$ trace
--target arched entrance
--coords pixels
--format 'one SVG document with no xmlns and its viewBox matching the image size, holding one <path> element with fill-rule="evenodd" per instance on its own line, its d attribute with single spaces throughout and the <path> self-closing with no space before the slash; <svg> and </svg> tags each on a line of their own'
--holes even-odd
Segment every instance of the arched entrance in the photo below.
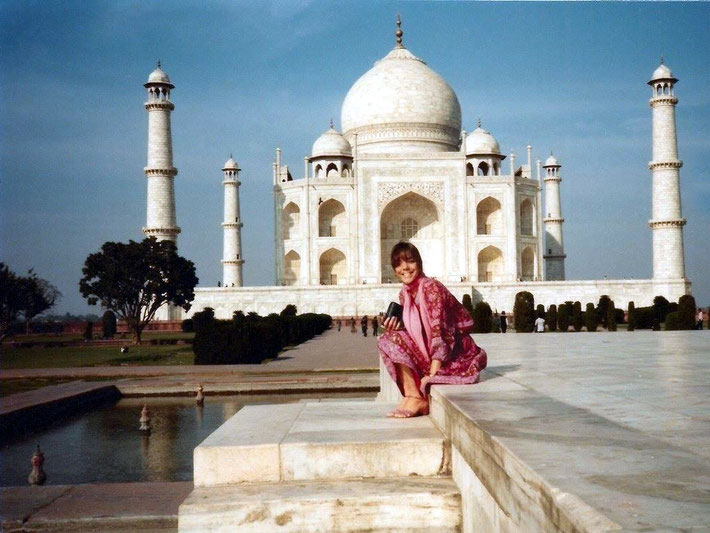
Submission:
<svg viewBox="0 0 710 533">
<path fill-rule="evenodd" d="M 488 246 L 478 253 L 478 282 L 496 282 L 503 281 L 504 264 L 501 250 L 493 246 Z"/>
<path fill-rule="evenodd" d="M 406 241 L 416 245 L 421 254 L 426 275 L 438 277 L 444 275 L 443 251 L 443 235 L 441 219 L 435 204 L 430 200 L 414 192 L 409 192 L 393 200 L 383 209 L 380 219 L 381 273 L 381 282 L 396 281 L 390 263 L 390 255 L 392 247 L 399 241 Z"/>
<path fill-rule="evenodd" d="M 286 240 L 298 237 L 299 233 L 300 211 L 299 207 L 293 202 L 289 202 L 283 209 L 282 220 L 282 238 Z"/>
<path fill-rule="evenodd" d="M 534 281 L 534 262 L 535 260 L 533 248 L 529 246 L 524 248 L 521 257 L 521 276 L 523 281 Z"/>
<path fill-rule="evenodd" d="M 283 279 L 285 285 L 296 285 L 300 277 L 301 261 L 300 255 L 295 250 L 291 250 L 284 256 L 283 269 Z"/>
<path fill-rule="evenodd" d="M 491 197 L 487 197 L 479 203 L 476 210 L 477 226 L 477 235 L 503 235 L 502 220 L 502 216 L 501 203 L 496 199 Z"/>
<path fill-rule="evenodd" d="M 334 248 L 330 248 L 321 255 L 320 260 L 320 283 L 323 285 L 334 285 L 347 283 L 347 264 L 345 255 L 341 251 Z"/>
<path fill-rule="evenodd" d="M 330 199 L 321 204 L 319 211 L 319 237 L 333 237 L 337 236 L 342 237 L 346 235 L 345 228 L 345 209 L 342 203 L 334 199 Z"/>
</svg>

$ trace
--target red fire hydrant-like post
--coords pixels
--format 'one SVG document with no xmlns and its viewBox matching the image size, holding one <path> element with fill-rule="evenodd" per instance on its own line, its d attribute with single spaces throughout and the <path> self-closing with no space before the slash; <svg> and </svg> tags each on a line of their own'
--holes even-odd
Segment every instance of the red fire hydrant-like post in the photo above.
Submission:
<svg viewBox="0 0 710 533">
<path fill-rule="evenodd" d="M 46 474 L 43 469 L 44 460 L 44 454 L 42 453 L 38 444 L 36 450 L 31 459 L 32 469 L 28 477 L 28 481 L 30 485 L 43 485 L 46 480 Z"/>
</svg>

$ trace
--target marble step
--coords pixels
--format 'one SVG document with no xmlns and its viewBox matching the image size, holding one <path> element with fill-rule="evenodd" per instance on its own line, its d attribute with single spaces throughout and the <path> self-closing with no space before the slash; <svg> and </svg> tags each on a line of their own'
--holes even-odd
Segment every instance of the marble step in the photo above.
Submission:
<svg viewBox="0 0 710 533">
<path fill-rule="evenodd" d="M 196 488 L 179 508 L 178 533 L 218 532 L 259 533 L 276 531 L 285 533 L 306 532 L 359 532 L 422 533 L 435 531 L 439 533 L 458 532 L 461 528 L 461 494 L 450 477 L 426 478 L 413 476 L 403 478 L 318 481 L 294 481 L 275 483 L 253 483 Z"/>
<path fill-rule="evenodd" d="M 252 406 L 245 407 L 226 422 L 194 450 L 194 482 L 196 487 L 251 482 L 269 482 L 324 479 L 384 478 L 414 475 L 433 476 L 448 472 L 449 444 L 428 417 L 393 419 L 384 416 L 395 404 L 368 401 L 352 401 Z"/>
</svg>

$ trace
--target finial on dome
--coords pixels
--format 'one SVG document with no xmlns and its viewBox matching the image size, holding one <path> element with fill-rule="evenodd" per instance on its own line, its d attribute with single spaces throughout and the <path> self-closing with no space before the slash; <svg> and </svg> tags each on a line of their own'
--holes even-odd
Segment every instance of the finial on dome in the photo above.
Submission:
<svg viewBox="0 0 710 533">
<path fill-rule="evenodd" d="M 161 67 L 161 61 L 159 58 L 157 61 L 157 68 L 160 69 Z"/>
<path fill-rule="evenodd" d="M 660 59 L 660 64 L 663 65 L 664 63 L 664 58 L 662 55 Z"/>
<path fill-rule="evenodd" d="M 333 129 L 334 127 L 333 119 L 331 117 L 330 122 L 330 128 Z"/>
<path fill-rule="evenodd" d="M 229 159 L 232 159 L 233 158 L 232 153 L 233 152 L 230 152 L 229 157 Z"/>
<path fill-rule="evenodd" d="M 481 122 L 481 118 L 479 117 L 478 116 L 477 127 L 480 128 L 482 127 Z"/>
<path fill-rule="evenodd" d="M 403 32 L 401 28 L 401 18 L 399 12 L 397 15 L 396 22 L 397 28 L 395 32 L 396 40 L 396 47 L 399 48 L 403 48 L 402 42 Z"/>
</svg>

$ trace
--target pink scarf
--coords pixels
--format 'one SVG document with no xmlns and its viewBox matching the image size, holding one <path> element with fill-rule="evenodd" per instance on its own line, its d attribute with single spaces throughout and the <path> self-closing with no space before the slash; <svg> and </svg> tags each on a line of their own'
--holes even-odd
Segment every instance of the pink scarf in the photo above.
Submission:
<svg viewBox="0 0 710 533">
<path fill-rule="evenodd" d="M 413 299 L 407 287 L 404 287 L 404 298 L 403 319 L 405 327 L 407 331 L 415 342 L 423 355 L 430 359 L 430 352 L 428 344 L 431 342 L 431 327 L 423 291 L 424 284 L 427 279 L 423 274 L 418 278 L 417 296 Z"/>
</svg>

